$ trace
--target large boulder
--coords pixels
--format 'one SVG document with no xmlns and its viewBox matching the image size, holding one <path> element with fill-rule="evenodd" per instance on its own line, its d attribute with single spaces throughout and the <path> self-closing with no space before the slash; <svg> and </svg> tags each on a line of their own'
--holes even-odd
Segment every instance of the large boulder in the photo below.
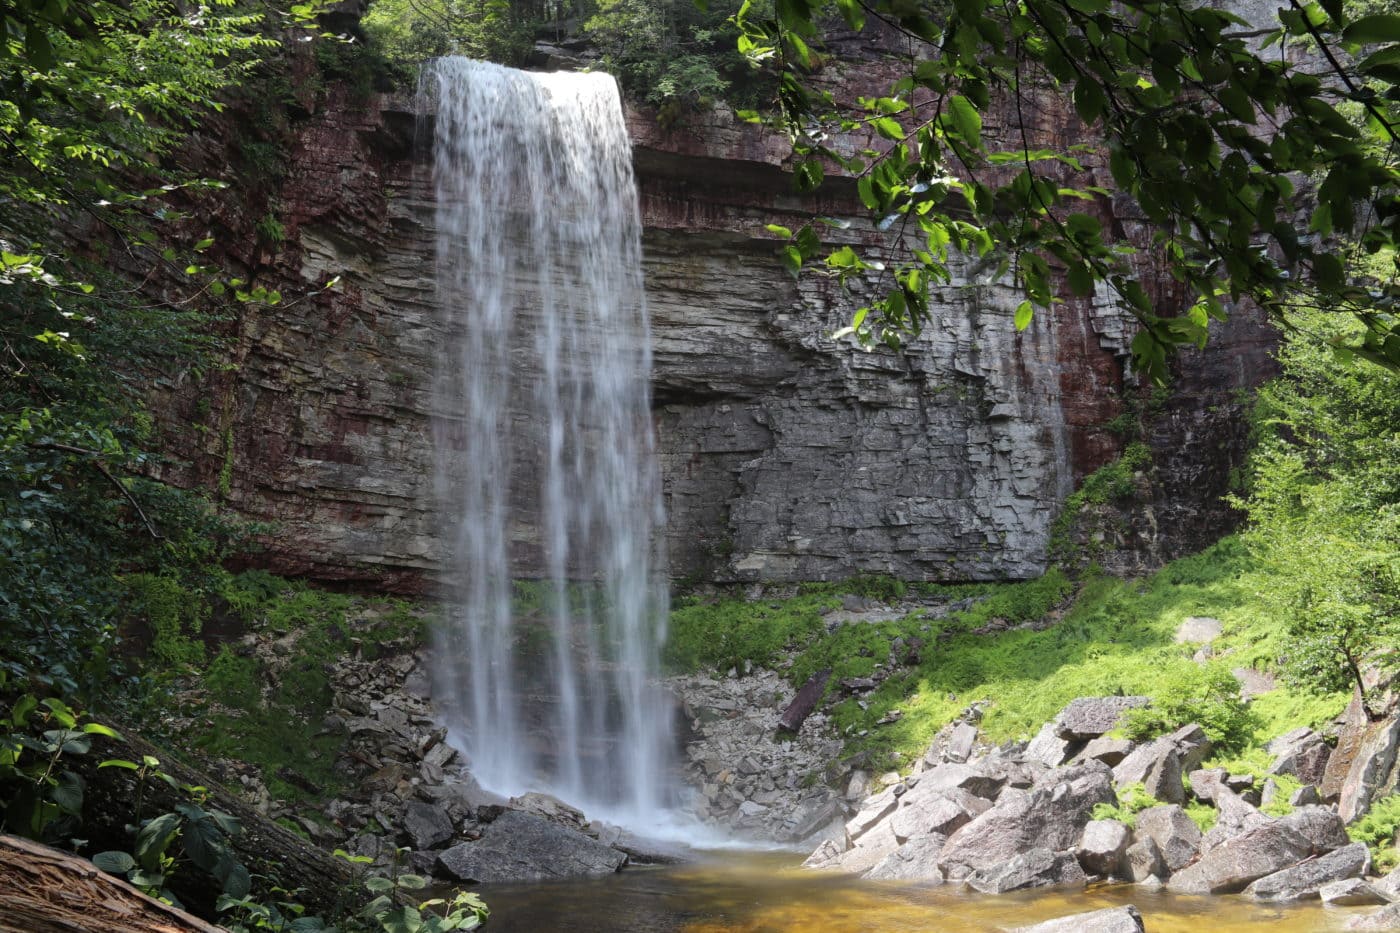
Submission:
<svg viewBox="0 0 1400 933">
<path fill-rule="evenodd" d="M 928 834 L 905 842 L 873 866 L 863 877 L 873 880 L 915 881 L 927 884 L 941 884 L 945 878 L 937 865 L 937 859 L 948 837 L 940 834 Z"/>
<path fill-rule="evenodd" d="M 1116 820 L 1094 820 L 1087 824 L 1076 852 L 1081 866 L 1087 874 L 1104 877 L 1122 876 L 1126 873 L 1126 852 L 1132 841 L 1132 834 L 1126 825 Z"/>
<path fill-rule="evenodd" d="M 920 794 L 917 786 L 902 797 L 896 810 L 889 818 L 894 834 L 901 842 L 930 833 L 949 835 L 991 807 L 991 802 L 959 788 L 943 791 L 935 798 Z"/>
<path fill-rule="evenodd" d="M 968 886 L 984 894 L 999 894 L 1030 888 L 1054 886 L 1072 886 L 1081 887 L 1087 884 L 1087 878 L 1074 855 L 1069 852 L 1057 852 L 1037 847 L 1028 850 L 1003 863 L 984 867 L 974 872 L 965 879 Z"/>
<path fill-rule="evenodd" d="M 1175 893 L 1196 894 L 1237 893 L 1254 881 L 1294 865 L 1313 854 L 1312 844 L 1294 829 L 1275 821 L 1258 826 L 1206 852 L 1199 860 L 1172 876 L 1166 887 Z"/>
<path fill-rule="evenodd" d="M 1179 805 L 1164 805 L 1141 811 L 1136 818 L 1136 838 L 1151 838 L 1156 844 L 1168 871 L 1175 872 L 1191 863 L 1199 854 L 1202 837 L 1200 830 Z"/>
<path fill-rule="evenodd" d="M 1136 748 L 1136 743 L 1126 739 L 1116 739 L 1105 736 L 1101 736 L 1090 741 L 1076 756 L 1075 761 L 1099 760 L 1111 767 L 1115 766 Z"/>
<path fill-rule="evenodd" d="M 1079 747 L 1079 743 L 1059 736 L 1056 723 L 1052 721 L 1043 725 L 1039 732 L 1032 739 L 1024 750 L 1025 757 L 1029 760 L 1040 762 L 1052 768 L 1058 767 L 1071 759 Z"/>
<path fill-rule="evenodd" d="M 1306 784 L 1318 785 L 1322 782 L 1332 749 L 1321 734 L 1307 727 L 1300 727 L 1269 742 L 1265 749 L 1276 758 L 1268 772 L 1272 774 L 1286 774 L 1296 776 Z"/>
<path fill-rule="evenodd" d="M 1127 850 L 1125 854 L 1128 878 L 1135 883 L 1146 883 L 1154 879 L 1159 880 L 1170 874 L 1155 842 L 1149 837 L 1144 837 L 1135 841 Z"/>
<path fill-rule="evenodd" d="M 1321 856 L 1304 861 L 1293 867 L 1265 876 L 1250 884 L 1244 891 L 1246 895 L 1259 900 L 1281 902 L 1316 898 L 1324 884 L 1363 876 L 1368 869 L 1370 862 L 1368 847 L 1363 843 L 1353 843 Z"/>
<path fill-rule="evenodd" d="M 1145 929 L 1141 914 L 1134 905 L 1126 905 L 1062 917 L 1029 926 L 1010 929 L 1006 933 L 1144 933 Z"/>
<path fill-rule="evenodd" d="M 1216 823 L 1202 838 L 1202 851 L 1207 852 L 1257 827 L 1271 823 L 1271 819 L 1221 783 L 1216 789 L 1215 802 L 1218 814 Z"/>
<path fill-rule="evenodd" d="M 1392 903 L 1371 914 L 1349 918 L 1345 926 L 1346 930 L 1363 931 L 1391 931 L 1400 930 L 1400 903 Z"/>
<path fill-rule="evenodd" d="M 1170 734 L 1139 746 L 1123 759 L 1113 770 L 1115 784 L 1119 787 L 1137 783 L 1146 784 L 1150 774 L 1171 766 L 1163 763 L 1163 759 L 1174 755 L 1178 785 L 1181 775 L 1197 768 L 1211 748 L 1211 742 L 1199 725 L 1189 724 Z"/>
<path fill-rule="evenodd" d="M 1319 898 L 1326 904 L 1338 906 L 1366 906 L 1385 905 L 1390 903 L 1388 896 L 1359 877 L 1332 882 L 1322 886 L 1318 893 Z"/>
<path fill-rule="evenodd" d="M 483 883 L 553 880 L 586 877 L 601 877 L 615 873 L 628 861 L 625 854 L 575 830 L 559 825 L 539 816 L 516 811 L 506 811 L 485 827 L 480 840 L 452 847 L 438 854 L 437 865 L 440 871 L 459 881 Z"/>
<path fill-rule="evenodd" d="M 1350 841 L 1344 823 L 1339 815 L 1328 807 L 1322 806 L 1303 806 L 1296 808 L 1278 820 L 1279 824 L 1298 832 L 1311 845 L 1311 854 L 1318 855 L 1346 846 Z"/>
<path fill-rule="evenodd" d="M 995 800 L 1007 781 L 1006 769 L 997 767 L 997 762 L 985 760 L 976 764 L 956 763 L 942 764 L 925 771 L 917 777 L 910 792 L 916 792 L 922 797 L 938 796 L 948 791 L 961 790 L 988 800 Z"/>
<path fill-rule="evenodd" d="M 445 806 L 415 800 L 411 800 L 405 804 L 403 819 L 404 828 L 415 850 L 422 851 L 433 849 L 451 840 L 454 835 L 454 828 Z"/>
<path fill-rule="evenodd" d="M 1395 787 L 1395 768 L 1397 753 L 1400 748 L 1400 717 L 1366 726 L 1354 758 L 1341 787 L 1337 803 L 1339 813 L 1346 824 L 1356 820 L 1366 812 L 1374 800 Z"/>
<path fill-rule="evenodd" d="M 1061 738 L 1073 741 L 1093 739 L 1110 731 L 1118 726 L 1128 710 L 1146 706 L 1151 702 L 1146 696 L 1109 696 L 1105 697 L 1083 697 L 1073 700 L 1054 718 L 1055 732 Z"/>
<path fill-rule="evenodd" d="M 815 863 L 810 857 L 804 866 L 854 874 L 864 874 L 900 847 L 901 843 L 895 836 L 890 821 L 885 820 L 854 841 L 852 845 L 827 863 Z"/>
<path fill-rule="evenodd" d="M 1095 805 L 1116 802 L 1108 768 L 1098 761 L 1048 772 L 1025 795 L 1006 798 L 959 829 L 950 837 L 939 860 L 940 867 L 949 879 L 961 879 L 980 869 L 1003 865 L 1020 854 L 1037 847 L 1059 852 L 1071 849 L 1078 844 Z"/>
</svg>

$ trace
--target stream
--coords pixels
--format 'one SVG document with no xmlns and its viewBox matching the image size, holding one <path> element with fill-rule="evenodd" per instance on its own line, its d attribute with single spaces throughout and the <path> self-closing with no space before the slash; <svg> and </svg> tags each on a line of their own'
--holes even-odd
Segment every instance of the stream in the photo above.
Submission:
<svg viewBox="0 0 1400 933">
<path fill-rule="evenodd" d="M 1238 896 L 1188 897 L 1128 884 L 1095 885 L 1086 890 L 1060 892 L 1028 891 L 991 898 L 951 887 L 920 887 L 802 871 L 795 855 L 724 852 L 687 865 L 630 868 L 609 878 L 547 884 L 481 886 L 478 890 L 493 911 L 487 927 L 493 933 L 805 933 L 985 933 L 1112 906 L 1134 904 L 1141 910 L 1149 933 L 1226 933 L 1267 930 L 1271 933 L 1323 933 L 1343 930 L 1347 918 L 1376 908 L 1332 908 L 1316 902 L 1290 905 L 1266 905 Z"/>
</svg>

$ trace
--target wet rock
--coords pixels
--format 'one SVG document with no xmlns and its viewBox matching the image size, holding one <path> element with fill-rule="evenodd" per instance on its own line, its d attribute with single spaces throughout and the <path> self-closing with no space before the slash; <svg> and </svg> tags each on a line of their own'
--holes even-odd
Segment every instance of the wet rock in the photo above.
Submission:
<svg viewBox="0 0 1400 933">
<path fill-rule="evenodd" d="M 944 834 L 931 833 L 906 841 L 870 869 L 864 877 L 871 880 L 914 881 L 930 884 L 942 884 L 945 878 L 936 863 L 947 838 Z"/>
<path fill-rule="evenodd" d="M 1141 914 L 1135 906 L 1127 905 L 1062 917 L 1029 926 L 1012 928 L 1006 933 L 1144 933 L 1145 928 Z"/>
<path fill-rule="evenodd" d="M 510 799 L 508 806 L 512 809 L 535 815 L 565 827 L 577 830 L 581 830 L 588 824 L 588 820 L 580 810 L 551 795 L 539 792 L 530 792 Z"/>
<path fill-rule="evenodd" d="M 1036 847 L 1028 850 L 1003 863 L 980 868 L 965 879 L 968 886 L 984 894 L 1001 894 L 1021 889 L 1054 886 L 1072 886 L 1081 887 L 1087 884 L 1087 878 L 1074 855 L 1066 851 L 1058 852 Z"/>
<path fill-rule="evenodd" d="M 627 855 L 581 833 L 557 824 L 539 816 L 512 810 L 504 812 L 485 828 L 479 841 L 454 846 L 438 854 L 438 870 L 459 881 L 480 883 L 529 882 L 582 877 L 602 877 L 616 872 L 627 862 Z"/>
<path fill-rule="evenodd" d="M 1129 879 L 1136 883 L 1142 884 L 1154 879 L 1161 879 L 1167 875 L 1168 871 L 1156 844 L 1149 836 L 1136 841 L 1126 850 L 1125 857 L 1127 865 L 1127 872 Z"/>
<path fill-rule="evenodd" d="M 1265 749 L 1276 757 L 1268 772 L 1272 774 L 1286 774 L 1295 776 L 1307 784 L 1319 785 L 1326 774 L 1326 767 L 1332 751 L 1323 736 L 1314 730 L 1305 727 L 1293 730 L 1271 741 Z"/>
<path fill-rule="evenodd" d="M 1324 903 L 1340 906 L 1360 906 L 1383 905 L 1390 903 L 1389 898 L 1382 892 L 1360 878 L 1353 878 L 1325 884 L 1317 894 Z"/>
<path fill-rule="evenodd" d="M 1374 882 L 1376 887 L 1381 890 L 1394 900 L 1400 900 L 1400 868 L 1396 868 L 1386 875 Z"/>
<path fill-rule="evenodd" d="M 1073 741 L 1097 738 L 1118 726 L 1126 712 L 1131 709 L 1147 706 L 1151 700 L 1143 696 L 1111 696 L 1107 697 L 1084 697 L 1073 700 L 1056 717 L 1054 721 L 1056 734 L 1061 738 Z"/>
<path fill-rule="evenodd" d="M 1118 877 L 1126 874 L 1126 854 L 1132 840 L 1132 833 L 1125 824 L 1115 820 L 1094 820 L 1087 823 L 1076 852 L 1081 866 L 1087 874 L 1103 877 Z"/>
<path fill-rule="evenodd" d="M 1370 867 L 1369 851 L 1364 843 L 1353 843 L 1316 858 L 1304 861 L 1295 866 L 1266 876 L 1250 884 L 1244 891 L 1246 895 L 1262 901 L 1292 901 L 1316 898 L 1322 886 L 1333 882 L 1362 876 Z"/>
<path fill-rule="evenodd" d="M 1349 918 L 1346 923 L 1345 929 L 1359 931 L 1387 931 L 1400 930 L 1400 904 L 1391 904 L 1373 913 L 1363 916 Z"/>
<path fill-rule="evenodd" d="M 1312 854 L 1312 844 L 1296 831 L 1278 822 L 1270 822 L 1256 827 L 1208 851 L 1196 862 L 1173 875 L 1167 883 L 1168 889 L 1176 893 L 1193 894 L 1214 894 L 1239 892 L 1258 879 L 1292 866 Z"/>
<path fill-rule="evenodd" d="M 1026 795 L 1006 798 L 953 833 L 940 857 L 940 866 L 949 879 L 960 879 L 980 869 L 992 869 L 1033 848 L 1039 847 L 1061 852 L 1077 846 L 1095 805 L 1115 802 L 1108 768 L 1100 763 L 1094 762 L 1050 772 Z"/>
<path fill-rule="evenodd" d="M 1135 834 L 1137 838 L 1150 837 L 1157 846 L 1168 871 L 1175 872 L 1191 863 L 1199 854 L 1202 838 L 1199 829 L 1181 807 L 1175 804 L 1150 808 L 1137 814 Z"/>
<path fill-rule="evenodd" d="M 404 805 L 403 826 L 415 850 L 431 850 L 452 839 L 454 832 L 453 823 L 443 807 L 415 800 L 411 800 Z"/>
<path fill-rule="evenodd" d="M 854 841 L 851 847 L 826 864 L 807 866 L 856 874 L 864 874 L 900 847 L 901 843 L 895 835 L 889 821 L 884 821 Z"/>
</svg>

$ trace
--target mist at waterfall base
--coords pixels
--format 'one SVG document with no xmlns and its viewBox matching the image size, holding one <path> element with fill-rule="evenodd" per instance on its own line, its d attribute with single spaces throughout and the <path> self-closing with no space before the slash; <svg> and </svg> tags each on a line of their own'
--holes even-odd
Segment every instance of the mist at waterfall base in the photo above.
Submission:
<svg viewBox="0 0 1400 933">
<path fill-rule="evenodd" d="M 693 836 L 696 826 L 679 814 L 672 699 L 656 682 L 668 606 L 667 580 L 655 544 L 663 517 L 649 401 L 650 338 L 641 277 L 640 221 L 628 137 L 615 81 L 605 74 L 536 74 L 451 56 L 427 65 L 420 83 L 420 112 L 433 115 L 437 288 L 445 329 L 434 386 L 436 489 L 450 560 L 450 614 L 435 647 L 434 702 L 483 787 L 509 796 L 532 790 L 549 792 L 594 817 L 653 835 Z M 543 577 L 527 586 L 514 581 L 524 563 Z"/>
</svg>

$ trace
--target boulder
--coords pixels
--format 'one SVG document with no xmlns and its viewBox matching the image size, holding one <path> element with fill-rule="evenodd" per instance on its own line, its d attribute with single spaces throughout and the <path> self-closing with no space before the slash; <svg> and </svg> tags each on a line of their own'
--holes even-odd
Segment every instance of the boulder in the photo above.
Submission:
<svg viewBox="0 0 1400 933">
<path fill-rule="evenodd" d="M 995 800 L 1008 779 L 1006 773 L 989 762 L 981 765 L 950 763 L 939 765 L 925 771 L 917 777 L 914 787 L 925 795 L 936 795 L 959 789 L 987 800 Z"/>
<path fill-rule="evenodd" d="M 1292 866 L 1312 854 L 1312 844 L 1295 830 L 1276 821 L 1257 826 L 1205 853 L 1199 860 L 1172 876 L 1166 885 L 1174 893 L 1194 894 L 1214 894 L 1239 892 L 1258 879 Z"/>
<path fill-rule="evenodd" d="M 946 835 L 931 833 L 907 841 L 874 865 L 863 877 L 873 880 L 915 881 L 927 884 L 940 884 L 945 880 L 937 864 L 937 859 L 947 839 Z"/>
<path fill-rule="evenodd" d="M 577 831 L 560 825 L 539 816 L 511 810 L 503 813 L 483 829 L 481 840 L 460 844 L 439 853 L 437 863 L 439 871 L 459 881 L 482 883 L 536 881 L 585 877 L 601 877 L 615 873 L 627 862 L 627 855 Z"/>
<path fill-rule="evenodd" d="M 959 788 L 941 792 L 940 796 L 931 799 L 920 795 L 920 787 L 916 787 L 903 796 L 895 813 L 889 817 L 894 834 L 901 842 L 930 833 L 949 835 L 991 807 L 990 802 Z"/>
<path fill-rule="evenodd" d="M 1135 833 L 1137 838 L 1151 838 L 1156 845 L 1169 872 L 1175 872 L 1189 864 L 1199 855 L 1202 837 L 1199 829 L 1181 807 L 1176 805 L 1165 805 L 1144 810 L 1137 815 Z"/>
<path fill-rule="evenodd" d="M 1224 786 L 1224 782 L 1229 774 L 1223 767 L 1205 770 L 1200 769 L 1189 772 L 1188 779 L 1192 795 L 1201 801 L 1211 803 L 1215 802 L 1220 789 Z"/>
<path fill-rule="evenodd" d="M 1373 913 L 1363 916 L 1349 918 L 1345 926 L 1346 930 L 1367 931 L 1389 931 L 1400 930 L 1400 904 L 1391 904 Z"/>
<path fill-rule="evenodd" d="M 1374 882 L 1374 885 L 1385 893 L 1394 900 L 1400 900 L 1400 868 L 1396 868 L 1388 874 Z"/>
<path fill-rule="evenodd" d="M 1026 759 L 1040 762 L 1052 768 L 1059 767 L 1072 757 L 1077 743 L 1062 738 L 1058 735 L 1056 725 L 1053 721 L 1045 724 L 1024 750 Z"/>
<path fill-rule="evenodd" d="M 550 821 L 570 828 L 582 830 L 589 822 L 582 811 L 549 794 L 540 792 L 529 792 L 509 800 L 510 808 L 539 816 Z"/>
<path fill-rule="evenodd" d="M 1136 783 L 1147 784 L 1150 776 L 1159 784 L 1159 789 L 1166 790 L 1165 772 L 1175 769 L 1178 792 L 1172 792 L 1171 802 L 1181 802 L 1180 783 L 1181 775 L 1195 769 L 1210 749 L 1211 743 L 1199 726 L 1192 724 L 1140 746 L 1124 758 L 1113 770 L 1115 786 L 1122 787 Z"/>
<path fill-rule="evenodd" d="M 965 721 L 959 721 L 953 727 L 949 735 L 944 752 L 944 760 L 952 763 L 963 763 L 968 761 L 974 751 L 977 735 L 977 730 L 975 726 Z"/>
<path fill-rule="evenodd" d="M 1268 771 L 1272 774 L 1285 774 L 1292 775 L 1309 784 L 1321 784 L 1332 749 L 1321 734 L 1310 728 L 1303 727 L 1291 731 L 1269 742 L 1265 749 L 1276 758 Z"/>
<path fill-rule="evenodd" d="M 1289 804 L 1294 807 L 1317 805 L 1323 803 L 1316 787 L 1312 785 L 1305 785 L 1294 790 L 1289 797 Z"/>
<path fill-rule="evenodd" d="M 1222 784 L 1218 787 L 1215 801 L 1218 812 L 1216 824 L 1203 836 L 1201 848 L 1203 852 L 1207 852 L 1252 829 L 1270 823 L 1271 819 Z"/>
<path fill-rule="evenodd" d="M 1010 929 L 1006 933 L 1144 933 L 1145 929 L 1141 914 L 1135 906 L 1127 905 L 1062 917 L 1029 926 Z"/>
<path fill-rule="evenodd" d="M 1134 842 L 1127 850 L 1125 854 L 1128 878 L 1136 883 L 1145 883 L 1152 879 L 1161 879 L 1167 875 L 1168 871 L 1156 844 L 1150 837 L 1144 837 Z"/>
<path fill-rule="evenodd" d="M 1340 816 L 1329 808 L 1324 806 L 1306 806 L 1296 808 L 1278 820 L 1279 824 L 1295 831 L 1310 843 L 1312 855 L 1319 855 L 1348 845 L 1350 840 Z"/>
<path fill-rule="evenodd" d="M 1120 763 L 1136 747 L 1136 743 L 1126 739 L 1115 739 L 1101 736 L 1090 741 L 1079 753 L 1076 757 L 1076 761 L 1098 760 L 1112 767 Z"/>
<path fill-rule="evenodd" d="M 1175 635 L 1175 641 L 1179 644 L 1208 644 L 1220 637 L 1223 631 L 1222 623 L 1217 619 L 1209 617 L 1187 617 L 1179 626 Z"/>
<path fill-rule="evenodd" d="M 1295 866 L 1263 877 L 1249 885 L 1244 892 L 1247 896 L 1264 901 L 1292 901 L 1316 898 L 1324 885 L 1337 881 L 1363 876 L 1370 866 L 1369 851 L 1364 843 L 1353 843 L 1321 856 L 1304 861 Z"/>
<path fill-rule="evenodd" d="M 403 825 L 414 849 L 420 851 L 430 850 L 451 840 L 454 834 L 454 826 L 444 807 L 416 800 L 410 800 L 404 807 Z"/>
<path fill-rule="evenodd" d="M 1381 891 L 1359 878 L 1352 878 L 1328 883 L 1319 890 L 1318 895 L 1324 903 L 1339 906 L 1361 906 L 1384 905 L 1390 903 L 1389 898 Z"/>
<path fill-rule="evenodd" d="M 959 829 L 950 837 L 938 864 L 948 879 L 959 880 L 980 869 L 990 869 L 1008 862 L 1019 854 L 1038 847 L 1060 852 L 1077 846 L 1095 805 L 1115 802 L 1108 768 L 1097 761 L 1046 773 L 1032 789 L 1021 796 L 1006 798 Z"/>
<path fill-rule="evenodd" d="M 1126 874 L 1126 852 L 1132 840 L 1132 834 L 1126 825 L 1116 820 L 1094 820 L 1087 824 L 1076 852 L 1081 866 L 1087 874 L 1104 877 L 1122 876 Z"/>
<path fill-rule="evenodd" d="M 1142 696 L 1110 696 L 1106 697 L 1083 697 L 1073 700 L 1056 717 L 1054 721 L 1056 735 L 1063 739 L 1075 741 L 1097 738 L 1117 727 L 1128 709 L 1143 707 L 1150 703 L 1149 698 Z"/>
<path fill-rule="evenodd" d="M 974 872 L 966 878 L 968 886 L 984 894 L 1002 894 L 1021 889 L 1054 886 L 1083 886 L 1087 884 L 1087 878 L 1074 855 L 1069 852 L 1053 852 L 1049 849 L 1037 847 L 1028 850 L 1001 864 L 986 866 Z"/>
<path fill-rule="evenodd" d="M 1153 798 L 1170 804 L 1181 804 L 1185 802 L 1181 754 L 1172 746 L 1152 762 L 1143 781 L 1144 791 Z"/>
<path fill-rule="evenodd" d="M 1369 725 L 1365 731 L 1340 790 L 1338 798 L 1338 811 L 1345 823 L 1350 823 L 1364 814 L 1374 799 L 1394 787 L 1395 776 L 1393 772 L 1400 743 L 1400 717 Z"/>
<path fill-rule="evenodd" d="M 862 875 L 900 847 L 900 842 L 896 837 L 889 821 L 885 821 L 878 824 L 872 829 L 864 834 L 847 849 L 827 864 L 810 866 L 835 871 Z"/>
<path fill-rule="evenodd" d="M 856 814 L 846 823 L 846 831 L 851 840 L 857 839 L 885 818 L 894 812 L 899 805 L 899 801 L 892 788 L 888 788 L 865 800 Z"/>
</svg>

